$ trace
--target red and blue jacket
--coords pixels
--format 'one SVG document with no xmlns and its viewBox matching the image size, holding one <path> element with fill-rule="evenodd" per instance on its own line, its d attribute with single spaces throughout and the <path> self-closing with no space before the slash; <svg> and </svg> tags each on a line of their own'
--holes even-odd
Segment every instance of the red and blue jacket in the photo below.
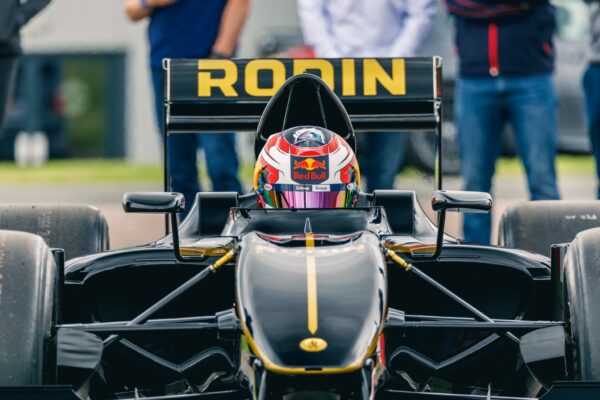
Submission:
<svg viewBox="0 0 600 400">
<path fill-rule="evenodd" d="M 554 66 L 554 49 L 552 40 L 556 27 L 554 7 L 545 0 L 445 0 L 448 11 L 455 17 L 456 31 L 456 44 L 460 62 L 460 75 L 464 77 L 526 76 L 548 74 L 552 73 Z"/>
</svg>

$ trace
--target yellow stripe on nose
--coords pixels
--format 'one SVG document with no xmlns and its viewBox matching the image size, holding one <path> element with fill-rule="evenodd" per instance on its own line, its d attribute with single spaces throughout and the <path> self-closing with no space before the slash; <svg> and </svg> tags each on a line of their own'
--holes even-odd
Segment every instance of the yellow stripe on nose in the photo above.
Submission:
<svg viewBox="0 0 600 400">
<path fill-rule="evenodd" d="M 312 233 L 307 233 L 306 238 L 307 258 L 306 262 L 307 270 L 307 298 L 308 320 L 308 329 L 310 333 L 314 335 L 318 328 L 318 316 L 317 293 L 316 262 L 315 256 L 313 252 L 314 246 L 314 237 Z"/>
</svg>

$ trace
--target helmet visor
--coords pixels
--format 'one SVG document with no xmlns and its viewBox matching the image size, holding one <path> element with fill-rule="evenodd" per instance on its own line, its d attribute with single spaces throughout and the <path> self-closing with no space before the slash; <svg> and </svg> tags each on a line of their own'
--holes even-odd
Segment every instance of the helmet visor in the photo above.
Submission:
<svg viewBox="0 0 600 400">
<path fill-rule="evenodd" d="M 347 184 L 317 185 L 291 185 L 273 184 L 271 190 L 264 190 L 261 195 L 267 207 L 278 208 L 339 208 L 354 207 L 356 200 L 356 190 L 348 190 Z"/>
</svg>

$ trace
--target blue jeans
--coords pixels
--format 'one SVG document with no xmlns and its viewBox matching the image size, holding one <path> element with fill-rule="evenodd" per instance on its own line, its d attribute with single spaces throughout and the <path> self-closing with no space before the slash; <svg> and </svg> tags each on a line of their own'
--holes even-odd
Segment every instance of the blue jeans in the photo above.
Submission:
<svg viewBox="0 0 600 400">
<path fill-rule="evenodd" d="M 501 155 L 501 141 L 503 129 L 506 122 L 510 122 L 514 131 L 518 154 L 522 161 L 527 175 L 529 192 L 532 200 L 558 199 L 559 195 L 556 182 L 555 159 L 557 148 L 557 101 L 551 75 L 526 77 L 460 78 L 457 83 L 455 103 L 455 114 L 457 121 L 461 159 L 461 172 L 465 190 L 490 192 L 497 158 Z M 465 214 L 464 219 L 464 237 L 466 241 L 484 244 L 490 243 L 491 223 L 491 214 Z"/>
<path fill-rule="evenodd" d="M 592 151 L 595 158 L 598 181 L 600 181 L 600 90 L 600 64 L 590 64 L 584 75 L 583 80 L 584 95 L 586 115 L 586 123 L 592 146 Z M 600 200 L 600 186 L 597 187 L 597 196 Z"/>
<path fill-rule="evenodd" d="M 366 132 L 361 143 L 363 147 L 359 147 L 358 151 L 362 161 L 361 170 L 364 174 L 367 180 L 368 188 L 369 192 L 379 189 L 393 189 L 394 185 L 394 180 L 402 164 L 404 156 L 405 146 L 407 135 L 402 133 L 390 132 Z"/>
<path fill-rule="evenodd" d="M 241 192 L 241 187 L 238 177 L 238 161 L 235 146 L 235 133 L 204 133 L 202 134 L 170 134 L 168 140 L 168 167 L 170 175 L 171 190 L 184 194 L 187 203 L 186 212 L 191 206 L 196 194 L 200 189 L 197 165 L 197 151 L 200 146 L 204 149 L 208 173 L 214 191 L 230 191 Z M 153 69 L 152 73 L 156 113 L 159 128 L 162 136 L 163 90 L 163 69 Z"/>
</svg>

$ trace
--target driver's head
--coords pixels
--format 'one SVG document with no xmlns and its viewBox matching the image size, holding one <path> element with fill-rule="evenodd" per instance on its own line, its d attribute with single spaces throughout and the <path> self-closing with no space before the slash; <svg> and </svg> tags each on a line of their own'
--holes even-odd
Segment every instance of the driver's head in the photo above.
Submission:
<svg viewBox="0 0 600 400">
<path fill-rule="evenodd" d="M 360 173 L 354 153 L 346 141 L 338 135 L 324 128 L 312 127 L 298 127 L 289 129 L 269 137 L 257 160 L 254 176 L 254 186 L 259 206 L 266 208 L 336 208 L 353 207 L 357 204 L 360 179 Z"/>
</svg>

